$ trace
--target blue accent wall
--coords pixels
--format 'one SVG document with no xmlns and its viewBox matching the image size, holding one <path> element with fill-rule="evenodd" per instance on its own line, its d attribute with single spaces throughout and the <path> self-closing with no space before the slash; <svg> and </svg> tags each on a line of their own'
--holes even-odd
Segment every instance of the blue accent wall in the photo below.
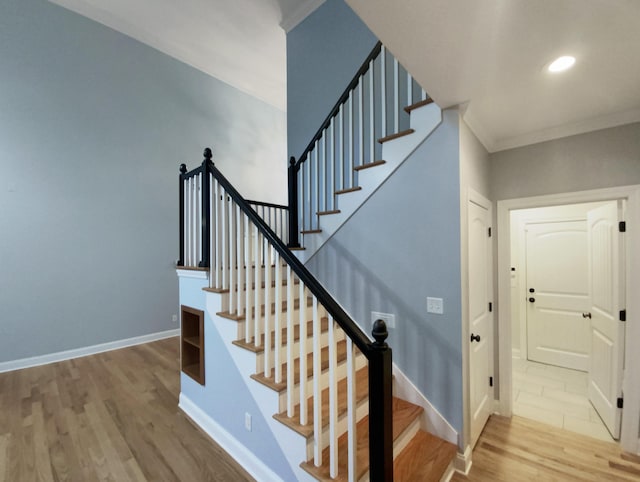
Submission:
<svg viewBox="0 0 640 482">
<path fill-rule="evenodd" d="M 435 130 L 311 259 L 306 265 L 321 281 L 364 331 L 371 333 L 371 311 L 395 314 L 396 327 L 389 330 L 388 342 L 392 349 L 394 362 L 458 432 L 462 434 L 463 416 L 462 389 L 462 352 L 460 196 L 459 127 L 457 110 L 443 111 L 443 122 Z M 442 298 L 445 312 L 441 315 L 426 313 L 426 296 Z"/>
<path fill-rule="evenodd" d="M 343 0 L 327 0 L 302 22 L 287 34 L 287 135 L 289 156 L 299 157 L 359 68 L 378 40 L 368 28 Z"/>
<path fill-rule="evenodd" d="M 184 161 L 191 169 L 201 162 L 203 147 L 212 146 L 216 164 L 246 197 L 282 202 L 286 200 L 286 157 L 284 113 L 150 47 L 45 0 L 1 0 L 0 5 L 0 268 L 0 362 L 28 358 L 177 328 L 170 318 L 178 312 L 178 293 L 174 267 L 178 255 L 178 165 Z"/>
</svg>

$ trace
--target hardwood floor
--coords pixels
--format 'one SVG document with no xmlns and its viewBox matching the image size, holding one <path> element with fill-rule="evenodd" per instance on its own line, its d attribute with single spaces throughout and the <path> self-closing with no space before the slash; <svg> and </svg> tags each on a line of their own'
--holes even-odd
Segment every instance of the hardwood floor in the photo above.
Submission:
<svg viewBox="0 0 640 482">
<path fill-rule="evenodd" d="M 253 479 L 216 444 L 190 422 L 177 407 L 180 388 L 179 365 L 179 338 L 173 338 L 156 342 L 38 367 L 0 374 L 0 482 L 45 481 L 190 481 L 247 481 Z"/>
<path fill-rule="evenodd" d="M 465 481 L 517 482 L 524 481 L 640 481 L 640 457 L 622 453 L 617 444 L 598 440 L 570 432 L 516 416 L 511 419 L 494 415 L 489 420 L 473 452 L 473 464 L 468 477 L 456 473 L 451 480 L 456 482 Z"/>
</svg>

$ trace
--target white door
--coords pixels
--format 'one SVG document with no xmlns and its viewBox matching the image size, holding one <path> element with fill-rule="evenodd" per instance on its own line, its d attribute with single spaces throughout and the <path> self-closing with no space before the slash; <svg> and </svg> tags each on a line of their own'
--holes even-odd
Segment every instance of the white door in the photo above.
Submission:
<svg viewBox="0 0 640 482">
<path fill-rule="evenodd" d="M 529 360 L 584 371 L 588 370 L 590 346 L 590 322 L 581 315 L 589 308 L 588 260 L 588 246 L 586 221 L 551 222 L 528 224 L 526 229 L 527 329 L 527 348 Z"/>
<path fill-rule="evenodd" d="M 624 341 L 624 323 L 620 321 L 620 311 L 623 305 L 621 298 L 623 291 L 623 260 L 622 237 L 619 231 L 619 208 L 617 202 L 612 202 L 604 206 L 588 212 L 589 253 L 589 279 L 591 295 L 591 306 L 587 314 L 591 322 L 591 361 L 589 369 L 589 397 L 594 407 L 615 439 L 620 437 L 621 410 L 617 405 L 618 397 L 622 396 L 622 380 Z"/>
<path fill-rule="evenodd" d="M 493 389 L 490 385 L 492 351 L 491 346 L 493 315 L 489 308 L 491 300 L 492 282 L 492 261 L 489 231 L 491 217 L 489 210 L 473 202 L 469 202 L 468 218 L 469 245 L 468 249 L 469 265 L 469 310 L 470 348 L 469 352 L 471 440 L 471 446 L 474 446 L 492 411 Z"/>
</svg>

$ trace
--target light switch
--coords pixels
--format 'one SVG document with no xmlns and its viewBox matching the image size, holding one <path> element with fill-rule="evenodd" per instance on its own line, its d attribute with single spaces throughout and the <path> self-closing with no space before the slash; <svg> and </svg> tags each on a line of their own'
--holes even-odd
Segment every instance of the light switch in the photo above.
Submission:
<svg viewBox="0 0 640 482">
<path fill-rule="evenodd" d="M 443 314 L 443 298 L 427 297 L 427 311 L 428 313 L 439 314 Z"/>
</svg>

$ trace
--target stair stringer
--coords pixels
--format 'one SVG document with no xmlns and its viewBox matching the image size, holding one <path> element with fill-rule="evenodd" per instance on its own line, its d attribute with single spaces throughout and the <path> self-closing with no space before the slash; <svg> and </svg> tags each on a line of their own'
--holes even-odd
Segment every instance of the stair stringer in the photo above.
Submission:
<svg viewBox="0 0 640 482">
<path fill-rule="evenodd" d="M 232 344 L 237 338 L 238 330 L 236 322 L 216 315 L 221 306 L 221 299 L 224 295 L 213 293 L 206 293 L 206 309 L 223 341 L 242 378 L 260 410 L 288 463 L 297 480 L 303 482 L 315 482 L 317 481 L 299 466 L 301 462 L 307 459 L 307 439 L 274 419 L 273 415 L 279 412 L 280 402 L 280 394 L 250 378 L 256 371 L 256 358 L 255 354 Z"/>
<path fill-rule="evenodd" d="M 382 147 L 382 158 L 385 163 L 375 167 L 362 170 L 358 172 L 358 184 L 361 190 L 339 195 L 337 201 L 337 208 L 339 213 L 323 216 L 319 222 L 321 232 L 303 235 L 303 242 L 304 250 L 297 250 L 293 253 L 305 264 L 338 230 L 375 192 L 412 153 L 423 143 L 442 121 L 442 111 L 434 102 L 412 111 L 410 115 L 410 126 L 415 132 L 409 135 L 385 142 Z"/>
</svg>

